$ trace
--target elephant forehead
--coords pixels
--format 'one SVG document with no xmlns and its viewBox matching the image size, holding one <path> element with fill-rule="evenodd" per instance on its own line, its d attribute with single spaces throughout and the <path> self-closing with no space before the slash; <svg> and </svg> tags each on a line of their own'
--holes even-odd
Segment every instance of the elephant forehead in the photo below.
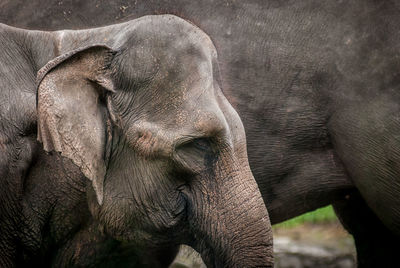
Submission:
<svg viewBox="0 0 400 268">
<path fill-rule="evenodd" d="M 150 17 L 138 23 L 127 33 L 120 52 L 116 58 L 114 66 L 115 73 L 128 83 L 132 81 L 139 81 L 157 83 L 161 83 L 164 89 L 170 89 L 176 87 L 178 83 L 189 84 L 197 80 L 201 80 L 205 81 L 212 78 L 212 59 L 216 57 L 216 50 L 208 36 L 198 28 L 182 20 L 178 20 L 174 18 L 164 18 Z"/>
<path fill-rule="evenodd" d="M 121 94 L 117 93 L 122 101 L 120 102 L 121 110 L 125 105 L 130 112 L 128 117 L 136 120 L 145 118 L 148 122 L 163 122 L 164 125 L 172 124 L 181 126 L 194 123 L 194 120 L 200 117 L 211 118 L 210 114 L 219 112 L 219 108 L 217 103 L 213 85 L 212 68 L 210 62 L 204 62 L 189 71 L 174 71 L 169 69 L 159 73 L 149 84 L 143 87 L 135 88 L 130 89 Z"/>
<path fill-rule="evenodd" d="M 132 33 L 132 37 L 136 48 L 139 46 L 154 48 L 159 52 L 166 52 L 169 54 L 181 55 L 188 54 L 200 57 L 205 51 L 205 54 L 215 53 L 215 49 L 209 36 L 197 27 L 190 23 L 177 17 L 165 16 L 149 16 L 135 23 L 135 27 Z"/>
<path fill-rule="evenodd" d="M 119 64 L 116 72 L 126 81 L 126 84 L 133 83 L 142 83 L 150 85 L 145 91 L 150 90 L 157 94 L 161 94 L 165 92 L 173 93 L 176 99 L 180 95 L 190 97 L 188 94 L 196 95 L 200 91 L 208 90 L 213 80 L 213 70 L 211 54 L 207 51 L 203 51 L 196 53 L 181 51 L 175 48 L 159 48 L 148 46 L 136 49 L 131 54 L 125 52 L 124 55 L 119 56 Z M 171 101 L 175 100 L 170 95 Z M 188 48 L 189 52 L 192 49 Z M 144 50 L 142 53 L 140 49 Z"/>
</svg>

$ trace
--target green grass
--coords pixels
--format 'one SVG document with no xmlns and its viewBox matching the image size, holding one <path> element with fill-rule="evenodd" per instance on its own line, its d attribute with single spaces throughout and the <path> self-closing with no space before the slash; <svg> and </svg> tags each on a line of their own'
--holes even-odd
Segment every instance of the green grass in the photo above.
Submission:
<svg viewBox="0 0 400 268">
<path fill-rule="evenodd" d="M 289 228 L 306 223 L 310 223 L 314 224 L 331 223 L 337 221 L 337 218 L 332 207 L 333 206 L 328 206 L 316 210 L 311 212 L 306 213 L 297 217 L 278 224 L 274 225 L 274 228 Z"/>
</svg>

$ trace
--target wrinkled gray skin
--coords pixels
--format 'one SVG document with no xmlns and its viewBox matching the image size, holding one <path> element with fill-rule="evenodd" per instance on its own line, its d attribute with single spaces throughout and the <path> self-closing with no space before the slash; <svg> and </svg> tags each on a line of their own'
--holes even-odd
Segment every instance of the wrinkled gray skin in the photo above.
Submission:
<svg viewBox="0 0 400 268">
<path fill-rule="evenodd" d="M 35 29 L 85 28 L 115 23 L 150 14 L 173 13 L 194 23 L 210 36 L 218 50 L 222 89 L 226 97 L 239 114 L 246 129 L 249 163 L 268 209 L 272 224 L 332 203 L 345 226 L 355 238 L 360 266 L 381 267 L 397 266 L 400 249 L 400 170 L 398 166 L 400 159 L 398 136 L 400 131 L 399 110 L 400 60 L 399 1 L 353 0 L 242 0 L 197 0 L 114 0 L 65 0 L 61 1 L 35 0 L 21 5 L 21 1 L 3 0 L 0 5 L 0 21 L 13 25 Z"/>
<path fill-rule="evenodd" d="M 269 219 L 259 191 L 248 165 L 244 130 L 240 119 L 223 95 L 220 88 L 216 49 L 207 35 L 198 28 L 174 15 L 146 16 L 123 24 L 88 30 L 51 32 L 27 31 L 0 24 L 0 120 L 1 124 L 0 141 L 0 267 L 66 266 L 93 267 L 164 267 L 171 262 L 179 244 L 187 244 L 198 250 L 209 267 L 272 267 L 272 240 Z"/>
</svg>

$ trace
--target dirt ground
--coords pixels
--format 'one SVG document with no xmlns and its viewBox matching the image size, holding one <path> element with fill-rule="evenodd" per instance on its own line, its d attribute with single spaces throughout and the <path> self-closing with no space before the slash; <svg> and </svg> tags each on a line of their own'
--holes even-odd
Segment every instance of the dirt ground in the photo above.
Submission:
<svg viewBox="0 0 400 268">
<path fill-rule="evenodd" d="M 343 229 L 339 222 L 325 224 L 304 224 L 289 228 L 283 227 L 273 227 L 274 238 L 275 268 L 301 268 L 322 267 L 351 268 L 356 267 L 354 242 L 352 237 Z M 200 256 L 189 247 L 183 246 L 182 250 L 170 268 L 205 268 Z"/>
<path fill-rule="evenodd" d="M 273 232 L 274 238 L 281 237 L 287 237 L 294 241 L 300 241 L 303 243 L 324 246 L 322 247 L 334 248 L 340 250 L 344 252 L 355 252 L 354 243 L 352 236 L 347 233 L 338 221 L 333 223 L 323 224 L 313 224 L 307 223 L 293 227 L 287 228 L 273 228 Z"/>
<path fill-rule="evenodd" d="M 308 223 L 289 228 L 274 228 L 274 248 L 275 268 L 315 268 L 319 267 L 332 268 L 356 268 L 356 256 L 353 239 L 343 228 L 339 222 L 325 224 L 312 224 Z"/>
</svg>

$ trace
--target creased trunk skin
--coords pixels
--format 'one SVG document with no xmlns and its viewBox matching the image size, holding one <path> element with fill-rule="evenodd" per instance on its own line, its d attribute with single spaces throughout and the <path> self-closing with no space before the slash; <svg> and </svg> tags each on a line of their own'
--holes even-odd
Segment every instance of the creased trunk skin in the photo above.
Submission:
<svg viewBox="0 0 400 268">
<path fill-rule="evenodd" d="M 199 242 L 191 246 L 201 253 L 202 258 L 208 267 L 273 267 L 273 247 L 271 226 L 267 210 L 263 202 L 262 198 L 255 181 L 249 169 L 243 171 L 243 169 L 235 169 L 235 164 L 232 165 L 232 159 L 228 159 L 231 165 L 221 165 L 225 161 L 222 159 L 216 168 L 214 180 L 220 180 L 219 184 L 210 179 L 204 179 L 200 180 L 203 191 L 198 200 L 199 204 L 192 204 L 198 208 L 196 215 L 192 215 L 193 226 L 196 226 L 192 233 L 196 233 L 195 238 Z"/>
</svg>

